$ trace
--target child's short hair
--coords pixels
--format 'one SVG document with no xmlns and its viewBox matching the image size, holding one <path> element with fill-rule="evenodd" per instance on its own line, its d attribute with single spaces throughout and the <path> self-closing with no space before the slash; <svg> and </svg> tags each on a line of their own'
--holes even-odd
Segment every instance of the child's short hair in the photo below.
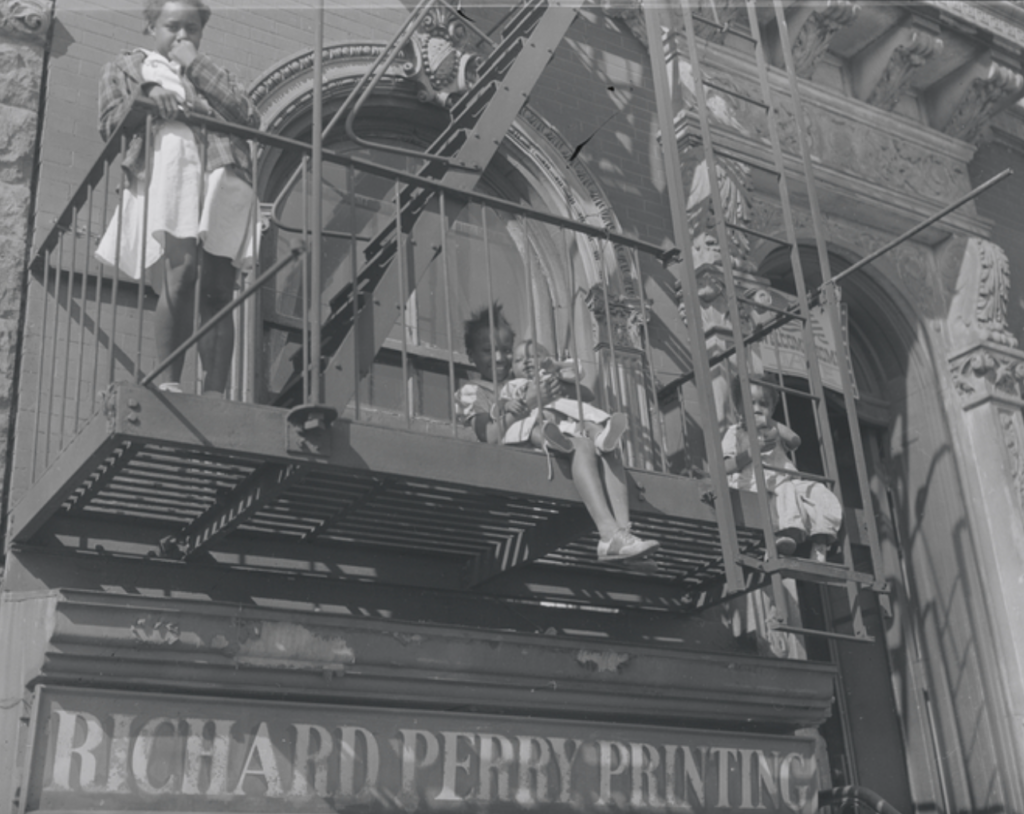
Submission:
<svg viewBox="0 0 1024 814">
<path fill-rule="evenodd" d="M 738 375 L 732 375 L 730 383 L 730 390 L 734 406 L 738 410 L 742 412 L 742 400 L 743 390 L 742 381 Z M 779 392 L 774 385 L 764 379 L 767 377 L 760 377 L 755 381 L 751 381 L 751 385 L 761 387 L 764 392 L 771 400 L 773 410 L 779 401 Z"/>
<path fill-rule="evenodd" d="M 148 26 L 154 25 L 159 17 L 164 6 L 169 2 L 175 1 L 180 2 L 193 6 L 197 11 L 199 15 L 201 24 L 204 28 L 208 21 L 212 13 L 210 9 L 203 0 L 145 0 L 143 14 Z"/>
<path fill-rule="evenodd" d="M 499 302 L 495 302 L 490 306 L 485 306 L 471 314 L 470 318 L 464 322 L 464 342 L 467 353 L 471 353 L 479 340 L 478 339 L 482 332 L 491 330 L 491 316 L 492 310 L 494 315 L 494 327 L 495 331 L 505 328 L 514 336 L 514 331 L 504 315 L 502 306 Z"/>
</svg>

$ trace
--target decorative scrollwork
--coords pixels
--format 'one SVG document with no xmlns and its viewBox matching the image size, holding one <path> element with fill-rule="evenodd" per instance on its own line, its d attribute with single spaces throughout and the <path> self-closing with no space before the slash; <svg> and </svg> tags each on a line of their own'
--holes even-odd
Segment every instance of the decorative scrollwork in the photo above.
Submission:
<svg viewBox="0 0 1024 814">
<path fill-rule="evenodd" d="M 481 57 L 469 50 L 468 39 L 469 29 L 456 13 L 442 8 L 435 8 L 428 12 L 409 40 L 413 58 L 401 66 L 406 77 L 417 80 L 421 87 L 419 95 L 421 101 L 434 103 L 449 109 L 458 97 L 469 89 L 477 79 Z"/>
<path fill-rule="evenodd" d="M 52 20 L 52 3 L 45 0 L 0 0 L 0 33 L 24 39 L 33 40 L 42 43 L 46 39 Z"/>
<path fill-rule="evenodd" d="M 804 78 L 811 78 L 816 66 L 827 51 L 830 42 L 839 29 L 851 23 L 859 13 L 859 7 L 849 0 L 827 0 L 825 7 L 810 14 L 792 43 L 792 53 L 797 74 Z"/>
</svg>

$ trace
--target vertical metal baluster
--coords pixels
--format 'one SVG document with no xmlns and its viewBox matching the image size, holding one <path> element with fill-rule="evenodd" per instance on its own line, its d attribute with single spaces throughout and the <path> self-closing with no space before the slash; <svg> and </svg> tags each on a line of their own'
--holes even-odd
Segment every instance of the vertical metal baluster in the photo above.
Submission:
<svg viewBox="0 0 1024 814">
<path fill-rule="evenodd" d="M 407 428 L 411 429 L 413 402 L 411 390 L 413 384 L 409 377 L 407 308 L 409 295 L 407 274 L 408 270 L 408 264 L 405 242 L 402 230 L 401 203 L 401 188 L 397 178 L 394 187 L 394 196 L 396 212 L 397 265 L 398 263 L 400 297 L 401 353 L 403 392 L 403 406 L 405 411 Z"/>
<path fill-rule="evenodd" d="M 619 372 L 615 347 L 615 335 L 610 306 L 610 274 L 605 263 L 609 242 L 605 237 L 602 241 L 602 250 L 599 255 L 604 298 L 603 296 L 609 352 L 610 373 L 612 392 L 617 404 L 616 409 L 620 411 L 625 411 L 624 399 L 619 378 Z M 615 258 L 614 248 L 611 255 Z"/>
<path fill-rule="evenodd" d="M 258 296 L 248 299 L 242 312 L 240 334 L 242 339 L 240 352 L 241 368 L 236 398 L 246 403 L 255 403 L 256 358 L 257 337 L 259 328 L 257 304 L 265 294 L 265 287 Z M 251 277 L 253 281 L 259 278 L 262 266 L 261 259 L 261 214 L 257 183 L 259 176 L 259 165 L 260 151 L 258 142 L 250 141 L 251 184 L 253 193 L 251 227 L 250 235 L 252 255 Z"/>
<path fill-rule="evenodd" d="M 655 382 L 655 377 L 651 344 L 648 323 L 648 315 L 641 258 L 637 252 L 633 257 L 637 275 L 641 313 L 641 319 L 646 367 L 646 373 L 643 378 L 645 390 L 650 389 L 647 395 L 650 405 L 649 410 L 653 410 L 656 417 L 660 439 L 660 443 L 656 442 L 653 423 L 651 430 L 652 447 L 656 447 L 660 450 L 661 456 L 662 471 L 668 471 L 668 457 L 666 448 L 667 438 L 664 417 L 659 405 Z"/>
<path fill-rule="evenodd" d="M 357 232 L 358 216 L 356 202 L 355 175 L 355 168 L 350 166 L 347 173 L 350 214 L 350 271 L 352 322 L 352 369 L 357 380 L 361 379 L 360 360 L 360 296 L 358 276 L 358 249 Z M 361 405 L 358 380 L 355 389 L 355 419 L 359 421 Z"/>
<path fill-rule="evenodd" d="M 196 238 L 196 274 L 193 290 L 192 318 L 190 336 L 201 328 L 201 304 L 203 297 L 205 275 L 209 272 L 204 261 L 204 245 L 198 230 Z M 204 213 L 207 175 L 209 130 L 204 124 L 200 131 L 199 147 L 200 167 L 199 200 L 196 208 L 200 215 L 200 222 Z M 205 389 L 206 372 L 197 343 L 196 348 L 196 376 L 194 392 L 199 393 Z"/>
<path fill-rule="evenodd" d="M 442 270 L 443 291 L 445 300 L 446 330 L 448 349 L 447 359 L 448 363 L 449 392 L 454 393 L 456 389 L 456 382 L 454 356 L 453 318 L 450 284 L 450 272 L 447 240 L 448 224 L 445 192 L 442 188 L 439 193 L 440 229 L 440 247 Z M 458 433 L 457 418 L 453 401 L 449 406 L 451 414 L 452 433 L 455 437 Z"/>
<path fill-rule="evenodd" d="M 137 340 L 136 345 L 135 368 L 134 372 L 136 383 L 142 379 L 142 363 L 144 318 L 144 301 L 146 282 L 145 276 L 146 268 L 146 253 L 148 238 L 148 223 L 150 188 L 154 149 L 153 140 L 153 115 L 148 113 L 146 121 L 146 182 L 143 194 L 143 213 L 141 231 L 136 315 Z M 160 296 L 165 296 L 167 292 L 161 291 Z"/>
<path fill-rule="evenodd" d="M 86 222 L 84 239 L 85 255 L 83 269 L 81 273 L 81 285 L 79 315 L 80 319 L 79 332 L 78 362 L 75 367 L 74 402 L 73 434 L 77 433 L 80 421 L 81 400 L 81 390 L 85 361 L 85 328 L 88 300 L 87 296 L 91 254 L 90 250 L 93 195 L 93 187 L 90 186 L 87 193 Z"/>
<path fill-rule="evenodd" d="M 33 422 L 33 434 L 31 456 L 31 481 L 35 481 L 37 470 L 37 458 L 40 432 L 42 401 L 42 386 L 44 375 L 44 367 L 47 344 L 46 323 L 48 318 L 51 259 L 52 255 L 50 249 L 44 253 L 43 286 L 43 311 L 40 323 L 39 359 L 37 371 L 37 382 L 35 398 Z"/>
<path fill-rule="evenodd" d="M 582 374 L 582 368 L 580 363 L 578 341 L 576 329 L 576 293 L 575 264 L 572 259 L 571 244 L 568 235 L 572 234 L 575 241 L 575 234 L 566 229 L 562 229 L 563 249 L 570 273 L 569 325 L 570 329 L 570 338 L 572 349 L 572 357 L 576 365 L 577 373 L 575 380 L 576 399 L 579 413 L 578 418 L 582 426 L 583 419 L 583 411 L 580 379 Z"/>
<path fill-rule="evenodd" d="M 116 361 L 115 350 L 117 339 L 116 333 L 117 325 L 119 287 L 121 272 L 121 248 L 124 224 L 124 196 L 125 190 L 122 186 L 117 189 L 118 198 L 115 255 L 111 300 L 111 307 L 112 315 L 108 349 L 108 374 L 106 383 L 108 386 L 114 382 L 116 371 Z M 122 163 L 127 147 L 127 138 L 123 133 L 119 158 Z M 128 183 L 126 177 L 122 172 L 122 185 Z"/>
<path fill-rule="evenodd" d="M 311 296 L 316 305 L 316 316 L 311 325 L 310 342 L 310 353 L 314 367 L 310 382 L 310 403 L 320 404 L 322 400 L 322 346 L 320 304 L 323 293 L 322 289 L 323 173 L 323 60 L 325 9 L 324 0 L 318 1 L 314 41 L 314 80 L 312 94 L 312 158 L 311 165 L 312 183 L 315 187 L 312 202 L 312 235 Z M 344 410 L 347 405 L 337 405 L 338 410 Z M 358 387 L 358 370 L 356 376 L 356 387 Z"/>
<path fill-rule="evenodd" d="M 543 405 L 541 401 L 541 382 L 540 355 L 538 349 L 539 340 L 534 293 L 532 254 L 529 236 L 529 224 L 525 216 L 518 219 L 522 225 L 524 249 L 526 254 L 525 263 L 527 300 L 532 348 L 535 361 L 534 366 L 533 377 L 537 395 L 537 422 L 543 421 Z M 583 431 L 582 421 L 578 430 Z"/>
<path fill-rule="evenodd" d="M 495 406 L 498 404 L 498 389 L 496 361 L 494 354 L 497 334 L 495 320 L 493 280 L 493 273 L 490 253 L 489 230 L 486 205 L 481 205 L 481 224 L 483 236 L 484 259 L 488 293 L 489 325 L 491 348 L 492 386 Z M 499 435 L 502 428 L 502 414 L 499 409 L 498 422 Z M 499 443 L 503 442 L 503 437 L 499 439 Z"/>
<path fill-rule="evenodd" d="M 309 174 L 308 156 L 303 155 L 301 170 L 302 218 L 302 231 L 303 241 L 307 248 L 302 260 L 301 291 L 301 303 L 302 325 L 301 329 L 302 345 L 302 359 L 303 403 L 310 403 L 311 395 L 312 359 L 310 353 L 310 332 L 311 308 L 310 285 L 311 261 L 309 223 Z"/>
<path fill-rule="evenodd" d="M 64 447 L 67 412 L 69 373 L 71 354 L 71 337 L 73 325 L 73 317 L 72 313 L 75 302 L 74 285 L 77 262 L 78 227 L 79 211 L 78 207 L 74 207 L 72 211 L 71 224 L 71 256 L 67 276 L 68 285 L 66 322 L 63 361 L 63 368 L 60 397 L 60 418 L 58 434 L 59 441 L 58 448 L 58 454 Z"/>
<path fill-rule="evenodd" d="M 58 264 L 54 276 L 54 316 L 53 335 L 50 359 L 49 407 L 47 414 L 47 423 L 45 443 L 44 465 L 48 466 L 50 462 L 50 453 L 53 419 L 56 406 L 54 402 L 56 383 L 56 355 L 61 321 L 60 314 L 60 299 L 61 277 L 64 265 L 64 234 L 60 235 L 58 246 Z"/>
<path fill-rule="evenodd" d="M 99 380 L 100 353 L 102 330 L 103 302 L 102 302 L 105 277 L 104 264 L 98 263 L 98 267 L 96 283 L 96 301 L 95 334 L 93 361 L 93 374 L 91 390 L 92 407 L 95 408 L 98 392 Z M 112 167 L 108 165 L 104 174 L 103 201 L 101 216 L 101 221 L 105 230 L 108 220 L 109 182 Z M 90 256 L 92 251 L 90 239 Z"/>
</svg>

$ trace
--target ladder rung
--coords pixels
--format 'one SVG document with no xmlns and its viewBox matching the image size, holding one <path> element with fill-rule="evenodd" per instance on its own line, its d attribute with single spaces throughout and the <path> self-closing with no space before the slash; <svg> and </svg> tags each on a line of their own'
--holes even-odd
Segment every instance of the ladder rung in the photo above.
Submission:
<svg viewBox="0 0 1024 814">
<path fill-rule="evenodd" d="M 801 315 L 788 309 L 770 305 L 763 304 L 742 296 L 737 296 L 737 301 L 758 308 L 778 314 L 791 315 L 793 321 L 806 319 Z"/>
<path fill-rule="evenodd" d="M 794 388 L 788 387 L 770 380 L 761 379 L 757 377 L 751 376 L 749 383 L 768 386 L 777 391 L 785 393 L 815 401 L 819 401 L 821 397 L 811 393 Z"/>
<path fill-rule="evenodd" d="M 807 559 L 788 557 L 777 557 L 773 559 L 759 559 L 749 555 L 741 554 L 738 559 L 739 564 L 746 568 L 769 575 L 776 574 L 787 577 L 833 585 L 843 585 L 854 583 L 876 593 L 887 594 L 891 590 L 887 583 L 878 580 L 871 574 L 855 570 L 844 565 L 829 563 L 819 563 Z"/>
<path fill-rule="evenodd" d="M 806 628 L 791 625 L 771 624 L 771 629 L 785 632 L 851 641 L 866 643 L 871 643 L 876 640 L 871 635 L 859 636 Z"/>
<path fill-rule="evenodd" d="M 733 28 L 728 25 L 720 23 L 716 21 L 697 14 L 691 14 L 692 18 L 697 21 L 726 33 L 732 34 L 741 38 L 757 44 L 757 40 L 754 36 Z"/>
<path fill-rule="evenodd" d="M 775 243 L 782 246 L 790 247 L 793 245 L 786 240 L 731 222 L 725 222 L 727 228 L 733 229 L 758 238 Z"/>
<path fill-rule="evenodd" d="M 775 175 L 777 176 L 781 175 L 780 171 L 772 165 L 765 164 L 755 159 L 753 159 L 736 154 L 718 147 L 712 147 L 715 157 L 719 157 L 732 160 Z"/>
<path fill-rule="evenodd" d="M 767 471 L 794 476 L 799 476 L 800 479 L 815 481 L 830 485 L 835 483 L 835 479 L 811 473 L 771 466 L 766 464 L 762 464 L 763 469 Z"/>
<path fill-rule="evenodd" d="M 770 108 L 766 102 L 745 95 L 737 91 L 705 79 L 703 83 L 705 86 L 730 95 L 736 98 L 758 106 L 766 110 Z"/>
</svg>

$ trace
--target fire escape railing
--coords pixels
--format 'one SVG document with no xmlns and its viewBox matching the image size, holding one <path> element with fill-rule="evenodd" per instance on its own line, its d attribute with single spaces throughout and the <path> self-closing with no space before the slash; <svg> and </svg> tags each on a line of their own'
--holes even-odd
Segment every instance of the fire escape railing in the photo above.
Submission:
<svg viewBox="0 0 1024 814">
<path fill-rule="evenodd" d="M 153 105 L 144 99 L 137 102 L 42 241 L 29 266 L 43 293 L 31 302 L 29 353 L 33 358 L 21 380 L 32 396 L 23 399 L 20 421 L 31 448 L 24 452 L 33 483 L 102 404 L 102 392 L 119 379 L 148 384 L 176 357 L 188 353 L 218 320 L 236 318 L 240 321 L 231 393 L 234 400 L 253 403 L 259 400 L 251 382 L 258 340 L 257 310 L 244 308 L 251 298 L 283 270 L 303 261 L 311 253 L 309 212 L 303 212 L 303 220 L 286 251 L 246 273 L 246 285 L 222 311 L 201 326 L 166 359 L 157 360 L 147 343 L 157 292 L 101 264 L 92 253 L 117 204 L 121 160 L 134 129 L 153 127 Z M 324 148 L 323 162 L 375 177 L 392 187 L 394 199 L 412 188 L 429 188 L 442 202 L 456 200 L 462 205 L 478 204 L 519 222 L 524 230 L 542 226 L 560 232 L 565 256 L 580 252 L 575 241 L 591 241 L 603 259 L 618 253 L 645 254 L 662 264 L 672 255 L 665 248 L 596 226 L 480 193 L 461 189 L 402 170 Z M 311 144 L 198 115 L 182 113 L 178 118 L 195 129 L 238 136 L 250 142 L 256 163 L 269 154 L 301 156 L 301 185 L 308 190 Z M 461 325 L 449 314 L 448 347 L 435 353 L 443 358 L 449 372 L 451 393 L 457 388 L 455 368 L 466 368 L 466 356 L 453 345 L 461 335 Z M 316 297 L 310 296 L 306 271 L 306 304 L 303 310 L 303 360 L 295 360 L 295 370 L 308 373 L 314 366 L 309 358 L 308 332 L 321 311 Z M 653 451 L 648 467 L 664 470 L 666 458 L 659 416 L 649 415 L 643 445 Z M 449 234 L 442 228 L 434 238 L 446 285 L 451 286 L 449 262 L 444 249 Z M 651 414 L 657 411 L 649 358 L 644 360 L 644 382 Z M 612 398 L 626 398 L 614 376 L 608 376 Z M 605 291 L 612 283 L 606 261 L 599 270 Z M 642 262 L 634 262 L 637 287 L 642 290 Z M 302 395 L 292 400 L 305 402 L 310 386 L 305 374 Z M 396 348 L 407 368 L 408 347 Z M 603 317 L 611 321 L 610 305 L 605 297 Z M 406 419 L 411 422 L 413 407 L 406 401 Z M 540 275 L 527 261 L 524 273 Z M 361 396 L 357 391 L 354 410 L 358 415 Z M 261 231 L 273 226 L 264 215 Z M 496 274 L 488 261 L 482 273 Z M 362 238 L 351 231 L 354 248 Z M 252 177 L 261 177 L 258 162 Z M 646 309 L 641 319 L 646 332 Z"/>
</svg>

